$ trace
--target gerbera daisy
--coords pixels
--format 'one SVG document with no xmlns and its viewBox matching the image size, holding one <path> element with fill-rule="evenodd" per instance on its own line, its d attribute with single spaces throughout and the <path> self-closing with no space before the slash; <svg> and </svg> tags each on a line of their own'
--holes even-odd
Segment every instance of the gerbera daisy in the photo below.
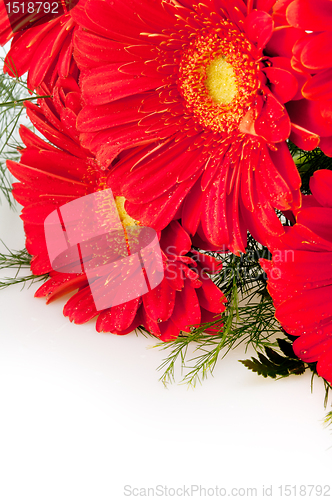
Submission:
<svg viewBox="0 0 332 500">
<path fill-rule="evenodd" d="M 127 199 L 126 209 L 131 216 L 160 231 L 174 218 L 181 217 L 183 226 L 192 236 L 197 231 L 202 239 L 219 248 L 227 247 L 234 252 L 245 251 L 247 229 L 262 243 L 270 243 L 284 231 L 273 209 L 296 210 L 300 205 L 300 179 L 285 142 L 291 132 L 291 122 L 283 104 L 298 96 L 299 84 L 303 74 L 292 69 L 290 62 L 292 45 L 304 32 L 288 27 L 292 36 L 287 43 L 289 57 L 275 53 L 270 57 L 265 49 L 269 41 L 274 49 L 274 23 L 269 12 L 274 2 L 208 0 L 198 3 L 185 0 L 111 1 L 88 0 L 84 9 L 73 11 L 73 17 L 80 26 L 74 37 L 74 56 L 82 72 L 80 82 L 85 106 L 77 119 L 82 144 L 96 154 L 97 162 L 105 169 L 124 150 L 122 157 L 111 170 L 108 181 L 116 191 Z M 307 140 L 308 150 L 318 145 L 318 136 L 299 127 L 299 134 Z"/>
<path fill-rule="evenodd" d="M 45 239 L 44 222 L 47 216 L 59 207 L 87 195 L 107 188 L 105 172 L 100 170 L 91 154 L 79 145 L 73 128 L 79 105 L 73 77 L 65 86 L 62 80 L 60 90 L 56 85 L 54 99 L 42 99 L 38 105 L 26 103 L 29 117 L 38 130 L 57 146 L 47 143 L 22 125 L 20 132 L 25 145 L 20 164 L 8 160 L 8 168 L 20 182 L 14 184 L 13 194 L 17 201 L 24 206 L 22 214 L 26 236 L 26 248 L 32 256 L 31 269 L 34 274 L 50 273 L 50 278 L 36 293 L 36 297 L 46 297 L 48 303 L 64 294 L 79 289 L 64 306 L 64 314 L 79 325 L 97 316 L 96 327 L 98 331 L 126 334 L 141 325 L 164 341 L 177 337 L 181 331 L 190 331 L 191 326 L 211 321 L 224 310 L 225 297 L 209 276 L 220 268 L 220 261 L 192 250 L 190 237 L 177 220 L 172 222 L 160 233 L 160 246 L 162 250 L 165 277 L 157 287 L 140 297 L 101 311 L 97 308 L 85 273 L 62 273 L 52 270 Z M 123 226 L 131 225 L 135 222 L 126 214 L 123 205 L 124 199 L 118 197 L 116 201 Z M 104 280 L 100 280 L 100 285 L 104 285 Z"/>
<path fill-rule="evenodd" d="M 293 344 L 295 354 L 305 362 L 317 362 L 317 372 L 328 381 L 332 383 L 332 172 L 327 170 L 320 170 L 315 172 L 310 182 L 310 186 L 313 196 L 304 196 L 304 205 L 297 217 L 297 222 L 282 239 L 279 248 L 274 250 L 272 261 L 261 259 L 261 264 L 268 277 L 268 290 L 273 299 L 276 310 L 276 317 L 287 332 L 298 337 Z"/>
<path fill-rule="evenodd" d="M 73 61 L 72 54 L 73 50 L 72 39 L 75 24 L 69 12 L 73 8 L 80 8 L 80 6 L 75 7 L 79 0 L 62 0 L 55 9 L 54 4 L 57 2 L 45 3 L 46 2 L 36 3 L 35 7 L 40 9 L 39 13 L 35 12 L 31 14 L 27 12 L 29 1 L 17 2 L 18 13 L 13 13 L 13 3 L 0 0 L 0 44 L 4 45 L 12 38 L 11 47 L 6 56 L 3 71 L 13 77 L 18 77 L 29 71 L 27 83 L 29 90 L 34 91 L 45 81 L 51 89 L 57 77 L 65 78 L 70 74 Z M 47 6 L 53 5 L 50 12 L 44 12 Z M 80 0 L 80 5 L 84 4 L 84 0 Z M 52 15 L 52 10 L 58 13 Z M 11 7 L 12 11 L 8 11 Z"/>
<path fill-rule="evenodd" d="M 288 24 L 298 29 L 311 31 L 298 40 L 293 47 L 292 65 L 297 68 L 302 67 L 307 73 L 308 77 L 302 89 L 303 99 L 300 108 L 292 103 L 287 106 L 288 111 L 296 123 L 304 127 L 308 127 L 321 136 L 319 145 L 326 155 L 332 156 L 332 121 L 331 117 L 332 103 L 332 65 L 331 61 L 332 27 L 332 6 L 330 0 L 296 0 L 288 2 L 285 14 Z"/>
</svg>

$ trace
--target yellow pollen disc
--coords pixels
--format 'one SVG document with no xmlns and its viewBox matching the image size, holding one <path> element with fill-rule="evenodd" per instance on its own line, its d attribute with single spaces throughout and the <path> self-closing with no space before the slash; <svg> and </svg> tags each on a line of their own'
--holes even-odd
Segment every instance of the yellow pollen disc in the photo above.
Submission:
<svg viewBox="0 0 332 500">
<path fill-rule="evenodd" d="M 232 65 L 227 62 L 224 57 L 220 57 L 214 59 L 206 69 L 207 78 L 204 83 L 209 92 L 210 97 L 217 103 L 224 105 L 230 104 L 238 92 L 238 88 L 234 71 Z"/>
<path fill-rule="evenodd" d="M 125 197 L 121 196 L 117 196 L 119 197 L 115 197 L 115 201 L 119 216 L 121 221 L 124 226 L 133 226 L 137 225 L 137 221 L 130 217 L 126 211 L 124 207 L 125 201 L 126 201 Z"/>
<path fill-rule="evenodd" d="M 238 128 L 242 120 L 255 101 L 260 85 L 260 65 L 255 59 L 255 54 L 251 55 L 252 47 L 250 43 L 242 33 L 229 22 L 225 21 L 218 28 L 202 30 L 183 50 L 179 64 L 179 69 L 177 85 L 184 102 L 188 118 L 188 127 L 192 126 L 189 122 L 190 117 L 204 129 L 209 129 L 216 133 L 230 133 Z"/>
</svg>

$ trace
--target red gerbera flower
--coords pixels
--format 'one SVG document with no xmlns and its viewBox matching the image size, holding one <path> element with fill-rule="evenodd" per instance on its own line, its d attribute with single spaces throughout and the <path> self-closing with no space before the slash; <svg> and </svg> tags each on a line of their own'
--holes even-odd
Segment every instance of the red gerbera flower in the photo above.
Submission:
<svg viewBox="0 0 332 500">
<path fill-rule="evenodd" d="M 311 31 L 311 33 L 306 33 L 294 44 L 292 63 L 293 67 L 302 67 L 307 73 L 308 77 L 302 89 L 303 99 L 300 108 L 292 103 L 287 108 L 290 114 L 296 123 L 304 127 L 308 127 L 321 136 L 319 145 L 326 155 L 332 156 L 332 120 L 331 116 L 332 106 L 332 65 L 331 61 L 332 49 L 332 6 L 330 0 L 288 0 L 285 15 L 289 25 L 298 29 Z"/>
<path fill-rule="evenodd" d="M 291 132 L 291 123 L 283 103 L 298 97 L 298 81 L 303 75 L 292 68 L 290 62 L 292 45 L 304 32 L 289 27 L 292 37 L 282 45 L 282 51 L 287 44 L 289 56 L 276 54 L 268 58 L 265 48 L 269 40 L 275 51 L 273 20 L 269 13 L 273 1 L 212 0 L 196 3 L 185 0 L 111 1 L 89 0 L 83 9 L 72 13 L 80 28 L 74 37 L 75 57 L 82 72 L 80 84 L 85 105 L 77 120 L 83 145 L 95 153 L 100 166 L 107 167 L 121 151 L 127 151 L 112 169 L 108 181 L 116 191 L 126 197 L 126 210 L 144 224 L 160 230 L 174 218 L 182 217 L 182 226 L 192 235 L 198 231 L 201 238 L 219 248 L 227 247 L 236 253 L 245 250 L 247 228 L 262 243 L 270 242 L 284 231 L 273 209 L 297 209 L 300 205 L 300 179 L 285 142 Z M 311 148 L 317 146 L 318 136 L 302 129 Z"/>
<path fill-rule="evenodd" d="M 58 207 L 88 194 L 107 188 L 105 172 L 99 170 L 92 155 L 79 145 L 75 128 L 75 118 L 79 108 L 79 91 L 74 79 L 69 77 L 66 82 L 61 81 L 61 87 L 55 86 L 54 99 L 41 99 L 38 106 L 27 102 L 28 114 L 32 122 L 56 147 L 44 141 L 22 125 L 20 132 L 25 146 L 20 163 L 8 161 L 8 168 L 20 182 L 13 185 L 13 193 L 16 200 L 24 206 L 21 216 L 26 234 L 26 248 L 33 257 L 31 267 L 34 274 L 50 273 L 50 278 L 36 293 L 36 297 L 47 297 L 47 303 L 64 294 L 79 289 L 64 306 L 64 313 L 71 321 L 80 324 L 98 316 L 96 327 L 98 331 L 126 334 L 142 325 L 152 333 L 165 341 L 176 337 L 182 331 L 189 331 L 190 326 L 211 321 L 224 310 L 225 297 L 208 275 L 216 272 L 221 264 L 213 258 L 192 250 L 190 237 L 177 221 L 172 221 L 160 234 L 160 246 L 163 253 L 165 276 L 160 285 L 141 297 L 98 312 L 85 273 L 76 274 L 60 273 L 52 270 L 47 250 L 44 231 L 44 219 Z"/>
<path fill-rule="evenodd" d="M 293 343 L 294 351 L 297 356 L 306 362 L 313 362 L 318 361 L 317 368 L 318 373 L 328 381 L 332 383 L 332 172 L 325 170 L 316 171 L 309 185 L 314 196 L 304 197 L 304 207 L 297 216 L 297 222 L 282 239 L 280 247 L 273 252 L 272 261 L 261 260 L 262 267 L 267 272 L 268 280 L 268 290 L 273 299 L 276 310 L 276 317 L 288 333 L 300 337 Z"/>
<path fill-rule="evenodd" d="M 12 3 L 1 0 L 0 5 L 0 44 L 4 45 L 13 37 L 11 48 L 6 56 L 3 71 L 13 77 L 21 76 L 29 70 L 27 84 L 31 91 L 37 89 L 45 81 L 52 90 L 54 82 L 58 77 L 65 78 L 72 72 L 73 58 L 73 47 L 72 38 L 75 27 L 75 23 L 72 18 L 70 12 L 65 13 L 61 2 L 56 9 L 60 13 L 56 17 L 51 13 L 44 13 L 44 3 L 42 3 L 40 13 L 31 15 L 27 13 L 28 6 L 26 2 L 18 2 L 18 9 L 26 9 L 14 16 L 15 20 L 10 22 L 11 17 L 8 13 L 8 4 L 13 8 Z M 74 8 L 79 9 L 85 0 L 80 0 L 80 5 Z M 64 0 L 63 4 L 70 4 Z M 33 16 L 33 22 L 30 21 Z"/>
</svg>

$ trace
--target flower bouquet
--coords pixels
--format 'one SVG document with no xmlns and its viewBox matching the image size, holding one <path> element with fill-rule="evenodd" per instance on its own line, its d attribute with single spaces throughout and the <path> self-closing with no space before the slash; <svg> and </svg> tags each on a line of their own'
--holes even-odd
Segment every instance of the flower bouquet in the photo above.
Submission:
<svg viewBox="0 0 332 500">
<path fill-rule="evenodd" d="M 78 325 L 94 319 L 97 331 L 125 335 L 135 330 L 154 337 L 168 354 L 161 368 L 165 384 L 173 378 L 176 360 L 185 365 L 188 344 L 195 345 L 199 354 L 184 380 L 192 384 L 213 370 L 219 356 L 242 342 L 254 346 L 258 355 L 241 363 L 264 377 L 284 377 L 309 371 L 323 379 L 328 394 L 332 378 L 332 75 L 330 52 L 332 45 L 330 0 L 205 0 L 197 3 L 187 0 L 64 0 L 60 2 L 1 2 L 0 43 L 11 43 L 5 58 L 1 80 L 3 139 L 2 151 L 8 158 L 1 168 L 1 192 L 12 203 L 12 196 L 21 205 L 27 248 L 1 255 L 1 268 L 29 266 L 32 274 L 2 281 L 1 288 L 20 281 L 43 280 L 35 295 L 49 302 L 70 293 L 62 313 Z M 24 110 L 32 126 L 20 125 L 18 150 L 9 148 L 13 130 L 4 119 L 16 126 Z"/>
</svg>

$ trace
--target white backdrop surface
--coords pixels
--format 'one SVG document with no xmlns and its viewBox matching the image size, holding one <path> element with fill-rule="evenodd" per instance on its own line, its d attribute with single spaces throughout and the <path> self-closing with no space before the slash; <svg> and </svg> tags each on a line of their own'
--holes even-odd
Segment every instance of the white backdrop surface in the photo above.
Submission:
<svg viewBox="0 0 332 500">
<path fill-rule="evenodd" d="M 279 485 L 292 485 L 290 498 L 300 497 L 299 485 L 331 485 L 326 491 L 332 497 L 332 430 L 324 427 L 323 384 L 315 379 L 313 394 L 310 389 L 310 375 L 274 381 L 264 379 L 249 371 L 236 361 L 250 356 L 240 347 L 218 363 L 213 376 L 194 389 L 175 384 L 166 389 L 158 379 L 160 375 L 156 370 L 165 354 L 157 349 L 149 349 L 155 341 L 133 334 L 122 337 L 96 333 L 93 322 L 80 326 L 72 324 L 61 314 L 65 299 L 46 306 L 43 300 L 33 298 L 37 285 L 30 288 L 10 287 L 0 293 L 0 498 L 4 500 L 67 500 L 141 498 L 187 498 L 204 498 L 204 488 L 207 497 L 281 498 Z M 0 236 L 11 249 L 23 248 L 24 239 L 21 220 L 4 202 L 0 207 Z"/>
</svg>

